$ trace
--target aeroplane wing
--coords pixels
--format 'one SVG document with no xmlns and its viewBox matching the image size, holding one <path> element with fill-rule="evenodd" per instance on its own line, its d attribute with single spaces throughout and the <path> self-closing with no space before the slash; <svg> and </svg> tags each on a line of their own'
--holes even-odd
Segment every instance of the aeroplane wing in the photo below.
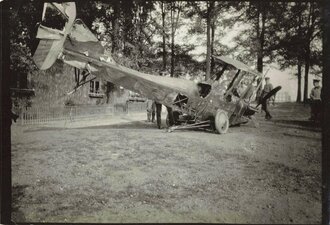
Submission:
<svg viewBox="0 0 330 225">
<path fill-rule="evenodd" d="M 245 64 L 241 62 L 225 56 L 219 56 L 213 55 L 213 59 L 214 58 L 220 61 L 233 66 L 234 67 L 241 70 L 246 71 L 254 75 L 261 77 L 263 76 L 262 74 L 256 71 L 251 69 L 250 67 Z"/>
<path fill-rule="evenodd" d="M 38 29 L 38 34 L 37 36 L 40 40 L 38 47 L 33 57 L 34 60 L 39 69 L 44 70 L 49 68 L 55 63 L 56 59 L 61 59 L 64 63 L 83 70 L 88 70 L 91 74 L 108 81 L 110 81 L 127 89 L 138 93 L 146 97 L 157 101 L 167 106 L 171 106 L 178 93 L 184 94 L 188 96 L 199 96 L 197 84 L 192 81 L 176 78 L 147 74 L 121 66 L 112 59 L 111 55 L 107 54 L 104 48 L 95 36 L 80 19 L 76 20 L 75 5 L 73 2 L 59 4 L 53 3 L 45 3 L 57 9 L 58 12 L 63 14 L 67 19 L 63 30 L 55 29 L 40 25 Z"/>
</svg>

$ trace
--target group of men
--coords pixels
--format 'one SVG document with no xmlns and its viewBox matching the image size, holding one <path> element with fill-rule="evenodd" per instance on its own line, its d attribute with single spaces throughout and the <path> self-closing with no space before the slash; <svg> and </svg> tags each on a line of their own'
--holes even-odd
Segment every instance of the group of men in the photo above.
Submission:
<svg viewBox="0 0 330 225">
<path fill-rule="evenodd" d="M 321 120 L 322 105 L 321 100 L 321 91 L 322 89 L 320 85 L 320 80 L 318 79 L 314 79 L 313 82 L 314 87 L 312 89 L 310 95 L 311 116 L 310 116 L 309 120 L 316 122 Z M 259 96 L 259 101 L 267 95 L 273 88 L 273 86 L 270 82 L 269 76 L 265 78 L 266 83 L 260 95 Z M 268 109 L 269 101 L 273 99 L 269 99 L 266 101 L 260 102 L 262 105 L 262 110 L 264 110 L 266 114 L 265 117 L 268 120 L 272 118 L 272 117 Z"/>
<path fill-rule="evenodd" d="M 311 115 L 309 119 L 310 120 L 316 122 L 321 120 L 322 106 L 321 97 L 321 93 L 322 89 L 320 85 L 320 80 L 318 79 L 314 79 L 313 82 L 313 86 L 314 86 L 311 91 L 310 96 Z M 269 82 L 269 78 L 268 77 L 265 79 L 266 83 L 259 98 L 260 99 L 264 98 L 273 88 L 272 84 Z M 265 118 L 267 119 L 271 119 L 272 117 L 268 109 L 269 100 L 261 103 L 262 105 L 262 110 L 264 110 L 266 114 Z"/>
<path fill-rule="evenodd" d="M 161 120 L 162 104 L 159 103 L 155 101 L 148 99 L 147 102 L 147 121 L 150 122 L 154 123 L 155 121 L 155 113 L 156 115 L 157 126 L 160 130 L 162 128 L 161 124 Z M 172 112 L 172 109 L 169 107 L 167 107 L 166 106 L 169 117 L 169 124 L 170 126 L 174 124 Z"/>
<path fill-rule="evenodd" d="M 155 115 L 156 113 L 156 117 L 157 125 L 158 129 L 162 129 L 161 120 L 162 104 L 152 100 L 148 99 L 147 102 L 147 121 L 150 122 L 154 123 L 155 121 Z M 174 125 L 173 115 L 172 112 L 172 108 L 166 106 L 169 117 L 169 126 Z M 160 71 L 159 74 L 161 76 L 168 76 L 167 72 L 165 71 Z"/>
</svg>

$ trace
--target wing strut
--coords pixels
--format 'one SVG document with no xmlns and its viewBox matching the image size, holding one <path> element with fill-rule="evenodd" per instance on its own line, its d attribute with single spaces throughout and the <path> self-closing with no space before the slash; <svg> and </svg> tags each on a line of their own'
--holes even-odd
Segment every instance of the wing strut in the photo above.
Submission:
<svg viewBox="0 0 330 225">
<path fill-rule="evenodd" d="M 96 77 L 95 75 L 93 78 L 86 80 L 86 78 L 90 75 L 92 75 L 91 71 L 90 71 L 88 66 L 87 65 L 86 70 L 83 70 L 81 74 L 82 76 L 81 80 L 80 77 L 80 70 L 77 68 L 75 68 L 75 77 L 76 85 L 73 89 L 73 90 L 67 93 L 67 95 L 70 95 L 74 93 L 79 89 L 85 84 L 97 78 Z"/>
</svg>

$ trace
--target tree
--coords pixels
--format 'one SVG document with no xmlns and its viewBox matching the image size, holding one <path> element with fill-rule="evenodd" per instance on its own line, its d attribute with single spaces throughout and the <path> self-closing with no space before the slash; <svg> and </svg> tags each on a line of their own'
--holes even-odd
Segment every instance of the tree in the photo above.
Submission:
<svg viewBox="0 0 330 225">
<path fill-rule="evenodd" d="M 309 75 L 310 67 L 313 66 L 312 61 L 312 43 L 316 38 L 321 36 L 321 27 L 320 8 L 317 2 L 306 2 L 306 4 L 308 11 L 304 22 L 305 28 L 305 32 L 303 33 L 304 39 L 304 61 L 305 65 L 304 84 L 304 101 L 305 103 L 308 99 L 308 79 Z"/>
<path fill-rule="evenodd" d="M 302 73 L 303 57 L 304 53 L 303 48 L 303 37 L 302 20 L 302 16 L 304 9 L 301 3 L 297 3 L 295 4 L 287 4 L 286 11 L 285 15 L 282 21 L 280 21 L 280 27 L 282 36 L 278 35 L 277 38 L 279 39 L 278 43 L 279 47 L 277 51 L 278 57 L 277 61 L 279 62 L 281 70 L 293 66 L 297 66 L 297 96 L 296 101 L 301 103 L 301 85 Z"/>
<path fill-rule="evenodd" d="M 207 50 L 206 57 L 206 73 L 205 78 L 206 80 L 210 79 L 211 63 L 211 51 L 212 53 L 211 46 L 212 48 L 211 41 L 211 24 L 215 22 L 213 22 L 214 3 L 215 5 L 214 1 L 208 1 L 207 4 L 206 22 L 207 38 L 207 42 L 206 46 Z"/>
<path fill-rule="evenodd" d="M 195 21 L 190 30 L 191 35 L 201 34 L 205 35 L 206 39 L 206 43 L 205 44 L 206 48 L 205 65 L 206 71 L 205 78 L 206 80 L 210 78 L 210 74 L 213 72 L 214 64 L 213 58 L 211 57 L 215 52 L 222 53 L 227 53 L 229 48 L 218 40 L 225 34 L 220 31 L 224 28 L 230 24 L 228 22 L 223 16 L 219 17 L 219 15 L 228 15 L 228 10 L 235 4 L 231 2 L 226 2 L 208 1 L 206 2 L 192 2 L 188 4 L 188 8 L 186 13 L 186 17 L 189 18 L 194 19 Z M 206 21 L 204 25 L 202 21 Z M 216 34 L 217 30 L 218 32 L 217 37 Z M 217 29 L 218 26 L 221 29 Z"/>
<path fill-rule="evenodd" d="M 27 74 L 28 72 L 36 70 L 32 57 L 33 51 L 36 45 L 34 36 L 36 35 L 36 24 L 40 21 L 42 9 L 42 4 L 34 4 L 31 2 L 27 2 L 29 3 L 13 5 L 11 6 L 12 11 L 9 18 L 9 22 L 11 26 L 9 27 L 10 49 L 10 68 L 14 74 Z"/>
<path fill-rule="evenodd" d="M 175 62 L 175 50 L 174 52 L 175 46 L 175 35 L 177 28 L 178 30 L 179 23 L 180 13 L 182 10 L 182 6 L 183 6 L 182 2 L 178 2 L 172 1 L 170 5 L 170 11 L 171 29 L 171 68 L 170 73 L 172 78 L 174 76 Z M 176 17 L 175 15 L 176 12 Z"/>
<path fill-rule="evenodd" d="M 162 25 L 162 55 L 163 59 L 162 57 L 163 65 L 163 71 L 166 71 L 166 63 L 167 65 L 166 60 L 167 62 L 166 55 L 167 55 L 166 50 L 166 36 L 165 19 L 166 13 L 165 9 L 165 5 L 164 1 L 161 1 L 161 9 Z"/>
<path fill-rule="evenodd" d="M 295 3 L 287 3 L 283 19 L 279 23 L 279 27 L 282 35 L 277 35 L 278 41 L 277 59 L 282 69 L 288 68 L 293 66 L 297 68 L 297 95 L 296 102 L 302 102 L 301 87 L 303 66 L 304 68 L 304 101 L 306 101 L 308 97 L 308 76 L 311 65 L 312 67 L 316 66 L 321 67 L 321 58 L 320 37 L 321 33 L 319 15 L 317 11 L 317 5 L 313 6 L 316 8 L 312 9 L 310 3 L 299 2 Z"/>
</svg>

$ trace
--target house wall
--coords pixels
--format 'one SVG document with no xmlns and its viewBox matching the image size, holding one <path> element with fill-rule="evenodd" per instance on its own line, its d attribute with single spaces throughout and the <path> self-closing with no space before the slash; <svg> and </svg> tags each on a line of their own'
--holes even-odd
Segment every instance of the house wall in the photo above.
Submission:
<svg viewBox="0 0 330 225">
<path fill-rule="evenodd" d="M 122 92 L 118 92 L 117 87 L 114 87 L 109 94 L 109 99 L 107 103 L 106 86 L 107 82 L 101 79 L 100 92 L 105 94 L 103 98 L 94 98 L 89 96 L 90 86 L 89 82 L 84 85 L 74 93 L 70 95 L 67 95 L 68 92 L 72 91 L 75 84 L 74 68 L 70 66 L 57 62 L 53 67 L 45 71 L 38 71 L 34 72 L 29 75 L 29 87 L 35 89 L 35 96 L 31 99 L 33 107 L 40 106 L 52 106 L 50 107 L 64 106 L 66 102 L 70 101 L 77 105 L 101 105 L 112 104 L 114 100 L 119 95 L 120 96 Z M 129 92 L 125 90 L 124 93 Z M 86 78 L 90 80 L 90 77 Z"/>
</svg>

